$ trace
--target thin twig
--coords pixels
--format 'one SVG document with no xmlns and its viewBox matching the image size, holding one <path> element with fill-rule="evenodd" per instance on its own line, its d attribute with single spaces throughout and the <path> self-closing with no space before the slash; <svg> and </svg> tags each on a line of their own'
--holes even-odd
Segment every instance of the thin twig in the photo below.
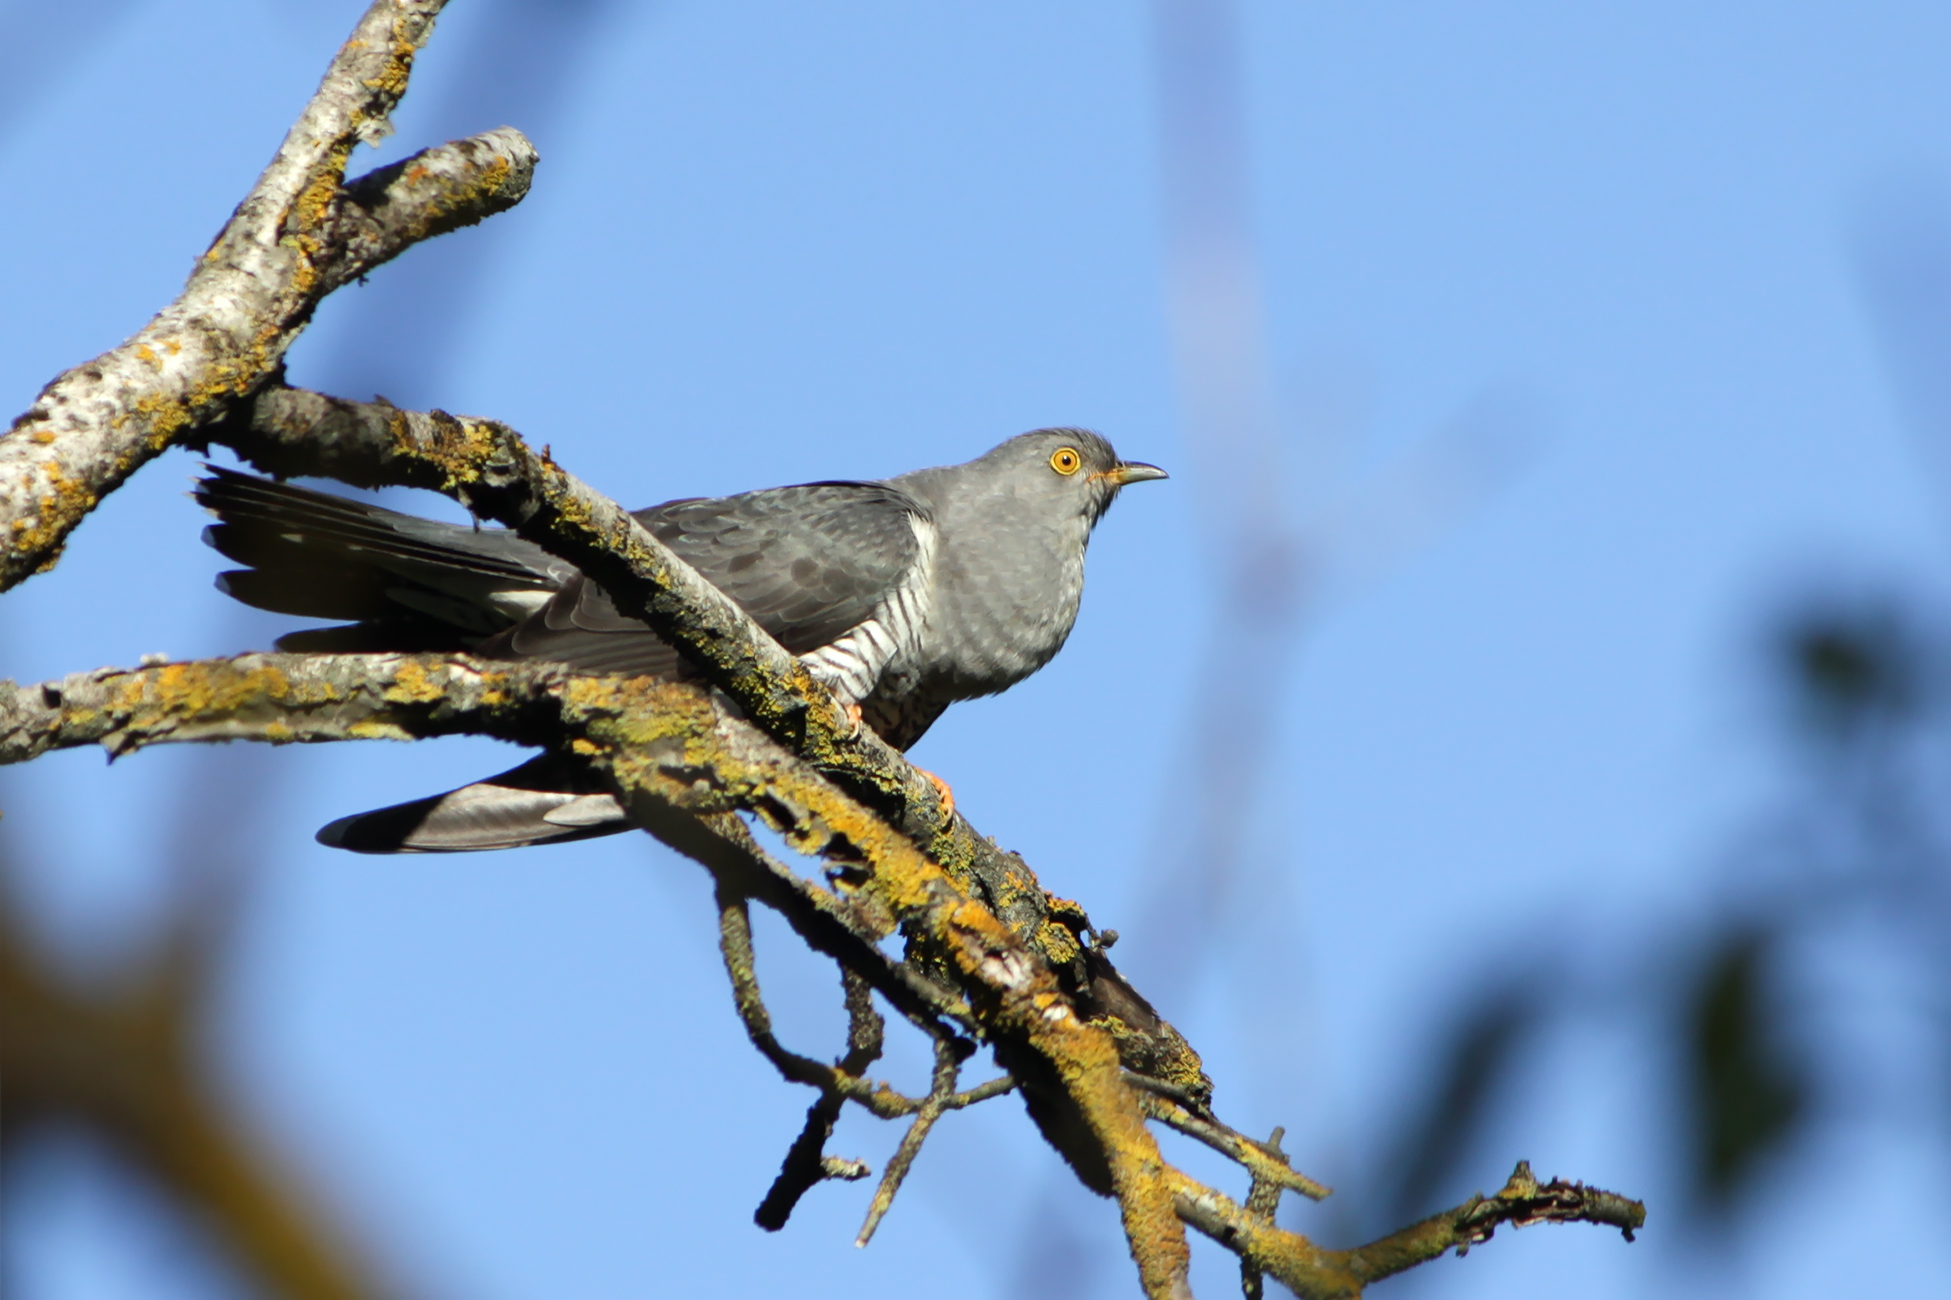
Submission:
<svg viewBox="0 0 1951 1300">
<path fill-rule="evenodd" d="M 824 1144 L 830 1137 L 844 1100 L 837 1092 L 824 1093 L 809 1107 L 803 1129 L 788 1150 L 779 1172 L 754 1214 L 754 1222 L 765 1231 L 775 1232 L 783 1228 L 803 1195 L 821 1181 L 836 1177 L 850 1180 L 867 1176 L 868 1170 L 864 1163 L 825 1156 Z"/>
<path fill-rule="evenodd" d="M 1474 1245 L 1490 1239 L 1498 1225 L 1521 1227 L 1542 1223 L 1582 1222 L 1617 1228 L 1629 1243 L 1646 1220 L 1644 1204 L 1607 1191 L 1557 1179 L 1540 1185 L 1526 1161 L 1519 1161 L 1507 1184 L 1492 1197 L 1474 1196 L 1462 1205 L 1409 1226 L 1340 1256 L 1348 1269 L 1364 1283 L 1391 1276 L 1455 1248 L 1460 1256 Z"/>
<path fill-rule="evenodd" d="M 1244 1208 L 1251 1214 L 1270 1223 L 1275 1221 L 1283 1184 L 1254 1173 Z M 1264 1273 L 1248 1258 L 1242 1257 L 1239 1262 L 1244 1300 L 1264 1300 Z M 1263 1148 L 1267 1153 L 1285 1163 L 1287 1157 L 1281 1146 L 1285 1130 L 1277 1125 Z"/>
<path fill-rule="evenodd" d="M 965 1040 L 937 1039 L 935 1046 L 935 1063 L 930 1090 L 885 1170 L 855 1244 L 865 1248 L 889 1208 L 929 1132 L 947 1107 L 948 1100 L 955 1095 L 960 1066 L 972 1048 Z"/>
<path fill-rule="evenodd" d="M 1257 1185 L 1263 1182 L 1278 1188 L 1288 1188 L 1318 1202 L 1332 1194 L 1331 1189 L 1290 1168 L 1283 1154 L 1222 1125 L 1198 1118 L 1166 1098 L 1147 1092 L 1142 1094 L 1142 1106 L 1147 1116 L 1201 1142 L 1247 1168 Z"/>
</svg>

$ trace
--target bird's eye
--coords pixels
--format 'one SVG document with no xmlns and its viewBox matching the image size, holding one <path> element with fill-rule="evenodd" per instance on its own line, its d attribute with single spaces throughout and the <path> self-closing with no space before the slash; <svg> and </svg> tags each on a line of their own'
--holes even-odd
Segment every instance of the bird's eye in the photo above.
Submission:
<svg viewBox="0 0 1951 1300">
<path fill-rule="evenodd" d="M 1050 458 L 1049 464 L 1058 474 L 1066 476 L 1073 475 L 1080 469 L 1082 462 L 1080 453 L 1074 448 L 1066 446 L 1055 451 Z"/>
</svg>

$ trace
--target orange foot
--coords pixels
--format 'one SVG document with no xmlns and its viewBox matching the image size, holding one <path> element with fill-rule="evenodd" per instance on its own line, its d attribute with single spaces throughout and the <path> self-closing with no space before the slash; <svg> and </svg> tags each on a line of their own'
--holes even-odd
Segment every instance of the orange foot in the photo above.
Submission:
<svg viewBox="0 0 1951 1300">
<path fill-rule="evenodd" d="M 955 802 L 952 790 L 947 782 L 930 771 L 916 767 L 916 771 L 926 778 L 936 789 L 941 816 L 945 823 L 953 819 L 955 812 Z"/>
<path fill-rule="evenodd" d="M 856 735 L 861 731 L 863 719 L 863 712 L 861 706 L 857 703 L 845 703 L 842 708 L 850 723 L 849 737 Z"/>
</svg>

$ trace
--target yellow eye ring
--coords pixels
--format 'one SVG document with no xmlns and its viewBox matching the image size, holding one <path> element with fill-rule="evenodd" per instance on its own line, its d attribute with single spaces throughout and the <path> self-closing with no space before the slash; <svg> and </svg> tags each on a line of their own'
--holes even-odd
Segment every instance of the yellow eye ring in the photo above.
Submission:
<svg viewBox="0 0 1951 1300">
<path fill-rule="evenodd" d="M 1065 446 L 1052 453 L 1049 462 L 1052 469 L 1061 475 L 1067 476 L 1074 475 L 1082 467 L 1082 457 L 1076 448 Z"/>
</svg>

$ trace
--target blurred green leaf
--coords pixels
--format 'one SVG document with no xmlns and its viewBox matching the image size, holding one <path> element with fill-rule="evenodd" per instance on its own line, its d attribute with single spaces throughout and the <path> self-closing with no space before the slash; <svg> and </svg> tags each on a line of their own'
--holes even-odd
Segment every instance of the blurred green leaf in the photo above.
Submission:
<svg viewBox="0 0 1951 1300">
<path fill-rule="evenodd" d="M 1876 717 L 1899 717 L 1915 712 L 1923 701 L 1922 651 L 1903 620 L 1887 608 L 1819 608 L 1787 622 L 1781 635 L 1791 705 L 1809 726 L 1835 739 L 1854 734 L 1862 724 Z"/>
<path fill-rule="evenodd" d="M 1520 1051 L 1542 1019 L 1543 1006 L 1528 984 L 1512 984 L 1486 992 L 1458 1018 L 1452 1035 L 1438 1055 L 1432 1084 L 1410 1122 L 1397 1128 L 1402 1136 L 1389 1163 L 1389 1186 L 1382 1200 L 1391 1223 L 1424 1215 L 1444 1200 L 1445 1187 L 1475 1144 L 1489 1120 L 1501 1085 Z"/>
<path fill-rule="evenodd" d="M 1766 1157 L 1787 1145 L 1807 1116 L 1808 1086 L 1804 1069 L 1784 1047 L 1786 1037 L 1774 1002 L 1763 995 L 1771 934 L 1746 925 L 1721 936 L 1689 993 L 1686 1010 L 1692 1119 L 1694 1190 L 1701 1201 L 1717 1209 L 1729 1209 L 1751 1184 L 1752 1177 Z"/>
</svg>

